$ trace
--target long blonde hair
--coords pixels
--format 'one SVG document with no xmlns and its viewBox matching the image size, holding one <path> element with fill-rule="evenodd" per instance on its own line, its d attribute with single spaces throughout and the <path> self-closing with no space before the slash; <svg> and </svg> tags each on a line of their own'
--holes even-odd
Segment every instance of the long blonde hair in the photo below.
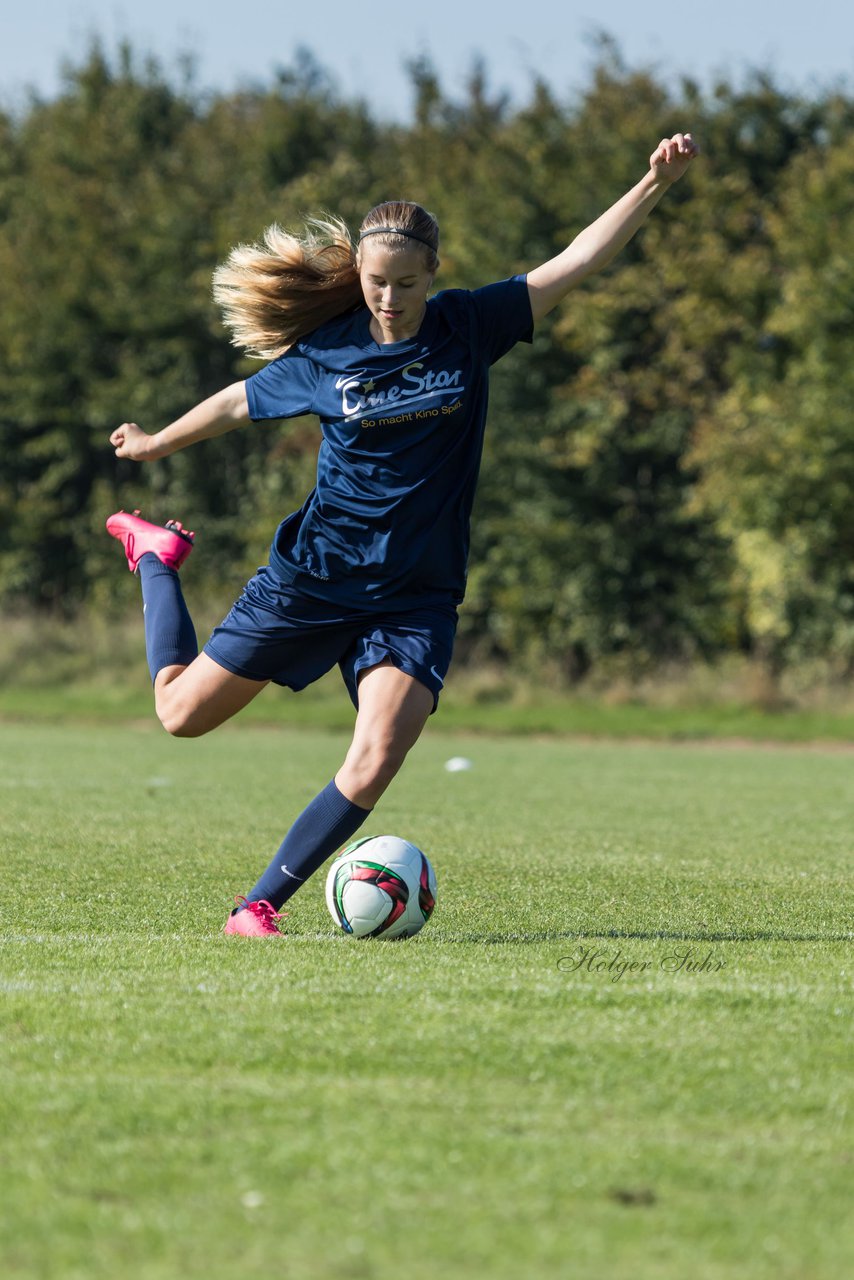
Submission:
<svg viewBox="0 0 854 1280">
<path fill-rule="evenodd" d="M 361 305 L 364 299 L 359 276 L 357 251 L 344 221 L 331 215 L 307 219 L 303 234 L 299 237 L 274 224 L 265 229 L 261 243 L 237 245 L 213 274 L 213 294 L 223 313 L 224 324 L 231 333 L 231 342 L 251 356 L 268 360 L 278 356 L 322 324 Z M 432 273 L 438 266 L 438 225 L 432 215 L 413 202 L 394 201 L 375 206 L 362 222 L 361 231 L 379 235 L 382 244 L 397 248 L 420 240 L 428 256 L 427 267 Z"/>
<path fill-rule="evenodd" d="M 357 306 L 362 300 L 355 250 L 344 221 L 332 217 L 310 219 L 301 238 L 274 224 L 265 229 L 262 243 L 234 247 L 225 263 L 216 268 L 213 279 L 213 295 L 223 312 L 224 325 L 231 331 L 233 345 L 258 358 L 271 359 L 282 354 L 301 337 L 328 320 Z"/>
</svg>

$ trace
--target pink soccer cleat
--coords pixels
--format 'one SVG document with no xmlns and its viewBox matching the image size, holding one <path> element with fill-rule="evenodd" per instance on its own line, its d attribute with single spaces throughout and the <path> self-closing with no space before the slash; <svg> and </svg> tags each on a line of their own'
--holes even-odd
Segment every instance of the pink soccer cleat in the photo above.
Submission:
<svg viewBox="0 0 854 1280">
<path fill-rule="evenodd" d="M 237 935 L 251 937 L 272 936 L 283 936 L 274 922 L 282 919 L 282 915 L 276 911 L 267 900 L 249 901 L 244 897 L 239 896 L 234 899 L 238 905 L 230 914 L 222 931 L 227 935 Z"/>
<path fill-rule="evenodd" d="M 156 525 L 142 519 L 137 510 L 130 514 L 121 511 L 109 517 L 105 524 L 108 532 L 123 543 L 130 570 L 136 573 L 139 561 L 144 554 L 151 552 L 165 565 L 176 571 L 186 559 L 193 548 L 194 533 L 184 529 L 179 521 L 170 521 L 164 526 Z"/>
</svg>

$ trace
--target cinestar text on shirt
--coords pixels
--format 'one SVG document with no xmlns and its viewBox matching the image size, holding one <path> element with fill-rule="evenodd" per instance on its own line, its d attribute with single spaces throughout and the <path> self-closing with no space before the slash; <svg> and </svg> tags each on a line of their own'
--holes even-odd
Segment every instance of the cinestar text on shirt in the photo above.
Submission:
<svg viewBox="0 0 854 1280">
<path fill-rule="evenodd" d="M 416 400 L 443 394 L 458 394 L 466 389 L 460 384 L 464 372 L 460 369 L 453 371 L 443 370 L 437 373 L 429 370 L 423 377 L 414 372 L 424 367 L 420 361 L 403 368 L 401 375 L 401 382 L 380 390 L 375 390 L 375 380 L 361 381 L 366 371 L 362 371 L 356 376 L 343 376 L 336 381 L 336 389 L 342 392 L 342 412 L 346 418 L 357 416 L 370 409 L 389 407 L 401 401 L 411 404 Z"/>
</svg>

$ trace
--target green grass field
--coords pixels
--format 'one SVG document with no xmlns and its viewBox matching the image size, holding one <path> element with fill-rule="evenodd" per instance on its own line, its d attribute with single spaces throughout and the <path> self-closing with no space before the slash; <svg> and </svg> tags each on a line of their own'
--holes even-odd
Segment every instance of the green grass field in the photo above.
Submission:
<svg viewBox="0 0 854 1280">
<path fill-rule="evenodd" d="M 851 857 L 854 834 L 854 756 L 846 752 L 464 736 L 444 732 L 431 726 L 365 831 L 405 834 L 431 854 L 440 880 L 437 913 L 418 939 L 400 943 L 350 941 L 335 931 L 324 907 L 322 873 L 294 900 L 283 942 L 226 939 L 219 933 L 232 894 L 249 888 L 292 818 L 336 769 L 346 740 L 340 732 L 238 725 L 196 742 L 175 742 L 153 727 L 0 723 L 2 892 L 0 927 L 0 1276 L 73 1280 L 224 1280 L 259 1273 L 348 1280 L 590 1277 L 594 1280 L 838 1280 L 854 1273 L 851 1203 L 852 930 Z M 464 753 L 473 770 L 449 775 L 443 761 Z"/>
</svg>

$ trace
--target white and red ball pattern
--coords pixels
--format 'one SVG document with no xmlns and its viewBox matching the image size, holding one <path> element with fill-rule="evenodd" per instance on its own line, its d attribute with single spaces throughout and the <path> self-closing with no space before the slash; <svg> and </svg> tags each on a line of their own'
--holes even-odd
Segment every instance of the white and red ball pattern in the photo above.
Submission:
<svg viewBox="0 0 854 1280">
<path fill-rule="evenodd" d="M 343 931 L 357 937 L 404 938 L 419 933 L 435 908 L 437 889 L 435 872 L 426 855 L 412 843 L 391 835 L 363 837 L 347 846 L 332 863 L 326 879 L 326 899 L 330 914 Z"/>
</svg>

